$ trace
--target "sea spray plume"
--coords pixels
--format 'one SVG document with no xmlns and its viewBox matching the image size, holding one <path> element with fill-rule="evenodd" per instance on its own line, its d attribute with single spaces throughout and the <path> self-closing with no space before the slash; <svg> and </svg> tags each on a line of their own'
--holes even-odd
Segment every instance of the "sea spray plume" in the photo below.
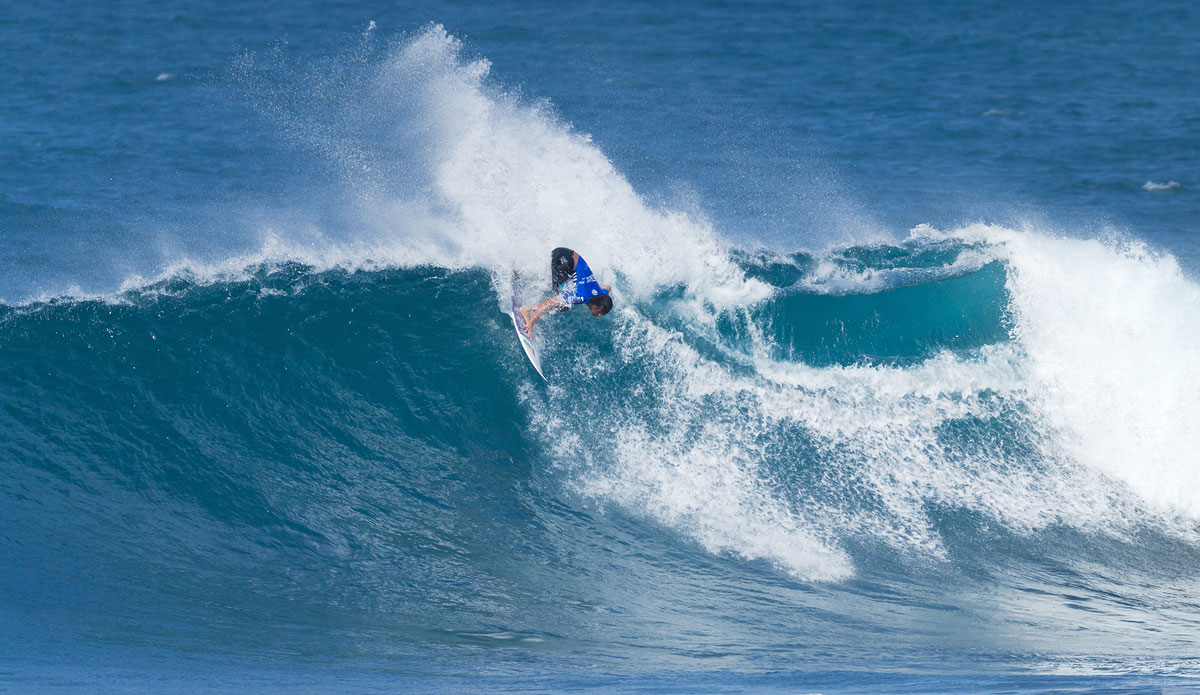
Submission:
<svg viewBox="0 0 1200 695">
<path fill-rule="evenodd" d="M 748 281 L 731 261 L 711 224 L 695 215 L 647 204 L 589 138 L 561 121 L 546 102 L 523 97 L 490 81 L 488 60 L 466 58 L 463 43 L 438 24 L 376 52 L 369 47 L 340 61 L 305 70 L 288 66 L 280 56 L 245 57 L 238 72 L 253 102 L 284 131 L 292 144 L 320 154 L 339 174 L 340 227 L 302 235 L 318 256 L 322 248 L 356 246 L 377 255 L 371 260 L 400 266 L 430 264 L 446 267 L 486 267 L 501 275 L 514 266 L 534 275 L 543 275 L 547 250 L 564 245 L 584 250 L 595 265 L 619 277 L 618 288 L 628 299 L 648 297 L 661 287 L 685 284 L 694 289 L 695 310 L 754 302 L 768 294 L 760 282 Z M 293 235 L 284 225 L 271 224 L 270 233 L 288 243 Z"/>
<path fill-rule="evenodd" d="M 680 212 L 650 208 L 585 133 L 579 133 L 557 120 L 545 102 L 526 103 L 485 83 L 488 64 L 461 61 L 462 46 L 437 26 L 398 53 L 393 69 L 404 69 L 413 62 L 448 66 L 437 77 L 429 106 L 439 126 L 435 185 L 441 203 L 454 213 L 465 255 L 474 265 L 497 268 L 497 250 L 506 249 L 501 260 L 542 271 L 546 249 L 564 245 L 585 250 L 596 267 L 613 269 L 623 278 L 620 290 L 644 297 L 657 288 L 685 283 L 710 302 L 747 302 L 764 296 L 758 283 L 747 282 L 729 260 L 711 225 Z"/>
</svg>

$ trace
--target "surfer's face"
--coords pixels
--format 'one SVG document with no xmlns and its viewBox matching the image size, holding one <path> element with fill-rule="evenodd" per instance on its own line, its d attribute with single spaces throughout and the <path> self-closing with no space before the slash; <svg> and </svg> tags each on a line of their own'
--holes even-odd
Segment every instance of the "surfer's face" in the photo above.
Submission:
<svg viewBox="0 0 1200 695">
<path fill-rule="evenodd" d="M 589 304 L 588 306 L 593 316 L 598 317 L 603 316 L 605 313 L 601 307 Z"/>
</svg>

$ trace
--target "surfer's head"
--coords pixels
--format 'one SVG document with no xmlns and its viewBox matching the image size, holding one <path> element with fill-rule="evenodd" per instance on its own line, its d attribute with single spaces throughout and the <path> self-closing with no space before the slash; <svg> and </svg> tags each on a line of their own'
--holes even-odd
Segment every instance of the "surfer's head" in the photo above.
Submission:
<svg viewBox="0 0 1200 695">
<path fill-rule="evenodd" d="M 605 315 L 610 311 L 613 305 L 611 298 L 608 294 L 601 294 L 587 301 L 590 310 L 593 316 L 598 317 Z"/>
</svg>

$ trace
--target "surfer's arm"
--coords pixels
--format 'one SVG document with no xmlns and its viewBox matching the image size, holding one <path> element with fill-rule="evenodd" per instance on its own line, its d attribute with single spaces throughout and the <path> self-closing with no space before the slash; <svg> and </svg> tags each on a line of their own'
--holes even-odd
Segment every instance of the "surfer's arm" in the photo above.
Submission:
<svg viewBox="0 0 1200 695">
<path fill-rule="evenodd" d="M 560 297 L 556 295 L 540 303 L 520 308 L 521 313 L 526 319 L 526 330 L 531 332 L 534 324 L 545 314 L 557 306 L 561 306 L 561 302 Z"/>
</svg>

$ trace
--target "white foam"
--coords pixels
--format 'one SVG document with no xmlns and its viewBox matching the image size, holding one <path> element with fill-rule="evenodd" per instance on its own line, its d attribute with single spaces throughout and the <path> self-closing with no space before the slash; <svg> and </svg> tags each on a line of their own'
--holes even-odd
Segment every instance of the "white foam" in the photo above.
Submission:
<svg viewBox="0 0 1200 695">
<path fill-rule="evenodd" d="M 1184 275 L 1173 257 L 1151 251 L 1144 244 L 1072 239 L 992 229 L 990 233 L 1002 243 L 1009 264 L 1008 285 L 1018 338 L 1026 354 L 1024 365 L 1031 401 L 1061 436 L 1057 441 L 1072 458 L 1121 481 L 1157 510 L 1200 518 L 1200 428 L 1194 426 L 1200 415 L 1200 287 Z"/>
<path fill-rule="evenodd" d="M 538 409 L 540 424 L 556 447 L 559 460 L 575 478 L 575 488 L 585 495 L 620 504 L 624 509 L 647 516 L 696 540 L 709 551 L 769 562 L 798 577 L 811 580 L 837 580 L 851 575 L 850 561 L 829 529 L 776 493 L 753 440 L 754 420 L 731 422 L 714 414 L 705 395 L 737 393 L 738 385 L 719 365 L 702 358 L 669 331 L 653 325 L 631 310 L 624 310 L 617 326 L 619 357 L 625 364 L 654 359 L 662 369 L 652 388 L 663 411 L 647 413 L 634 404 L 614 402 L 603 405 L 616 432 L 597 448 L 593 431 L 586 441 L 577 433 L 594 404 L 579 401 L 579 380 L 567 387 L 551 382 L 548 404 Z M 664 431 L 659 420 L 671 424 Z"/>
<path fill-rule="evenodd" d="M 816 293 L 837 295 L 846 294 L 867 294 L 905 285 L 918 284 L 964 275 L 975 271 L 994 259 L 992 255 L 973 248 L 964 248 L 958 252 L 953 263 L 934 267 L 904 266 L 885 268 L 859 267 L 848 267 L 836 258 L 837 249 L 830 250 L 818 260 L 814 268 L 807 273 L 797 282 L 797 286 Z"/>
<path fill-rule="evenodd" d="M 578 434 L 598 405 L 580 400 L 594 372 L 579 369 L 569 389 L 551 383 L 548 402 L 540 410 L 540 423 L 558 448 L 557 457 L 573 470 L 580 492 L 647 515 L 693 538 L 710 551 L 767 560 L 803 580 L 837 580 L 853 574 L 853 563 L 840 545 L 847 538 L 867 538 L 922 557 L 946 554 L 929 516 L 929 502 L 976 510 L 1018 531 L 1029 531 L 1060 522 L 1069 504 L 1083 509 L 1072 520 L 1078 527 L 1103 528 L 1107 494 L 1103 485 L 1076 484 L 1063 491 L 1063 467 L 1015 466 L 1000 453 L 982 455 L 953 450 L 939 442 L 939 428 L 954 420 L 996 417 L 1003 406 L 1022 396 L 1023 386 L 1014 347 L 996 346 L 971 359 L 945 353 L 916 367 L 813 367 L 755 356 L 756 373 L 737 375 L 726 362 L 703 358 L 679 335 L 629 310 L 622 313 L 616 342 L 619 359 L 626 365 L 654 365 L 648 386 L 656 409 L 646 413 L 644 402 L 604 402 L 603 408 L 616 433 Z M 803 490 L 787 482 L 776 467 L 817 466 L 821 474 Z M 814 453 L 792 459 L 777 440 L 781 427 L 810 443 Z"/>
<path fill-rule="evenodd" d="M 935 503 L 978 511 L 1017 532 L 1029 532 L 1065 520 L 1079 528 L 1108 530 L 1112 525 L 1103 510 L 1111 507 L 1109 489 L 1093 476 L 1078 476 L 1074 466 L 1056 457 L 1035 461 L 1014 461 L 1001 450 L 965 449 L 954 438 L 944 439 L 939 433 L 944 424 L 980 420 L 985 429 L 997 418 L 1012 420 L 1014 408 L 1027 397 L 1018 347 L 1004 343 L 986 348 L 973 358 L 944 353 L 915 366 L 906 368 L 857 366 L 820 368 L 758 360 L 759 373 L 788 389 L 775 392 L 765 411 L 803 427 L 811 435 L 822 452 L 822 463 L 882 502 L 884 509 L 877 512 L 846 507 L 838 524 L 842 533 L 866 534 L 887 541 L 898 549 L 943 555 L 940 538 L 930 525 L 927 504 Z M 1065 516 L 1071 506 L 1084 511 Z"/>
<path fill-rule="evenodd" d="M 1142 189 L 1150 192 L 1163 192 L 1179 188 L 1180 184 L 1177 182 L 1172 180 L 1164 183 L 1149 181 L 1143 184 Z"/>
</svg>

